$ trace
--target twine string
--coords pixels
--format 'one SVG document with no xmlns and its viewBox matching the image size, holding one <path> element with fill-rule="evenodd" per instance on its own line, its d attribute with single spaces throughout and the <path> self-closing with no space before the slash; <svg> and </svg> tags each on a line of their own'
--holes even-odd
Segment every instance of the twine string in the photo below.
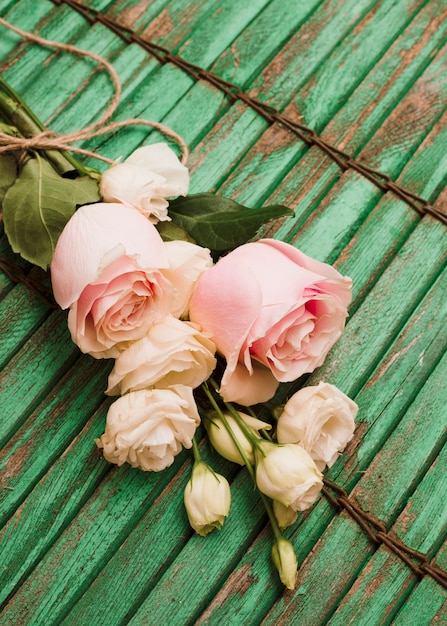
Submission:
<svg viewBox="0 0 447 626">
<path fill-rule="evenodd" d="M 0 17 L 0 24 L 25 39 L 45 47 L 49 47 L 90 58 L 97 62 L 108 74 L 113 87 L 113 97 L 98 121 L 82 129 L 66 134 L 58 134 L 50 130 L 46 130 L 31 137 L 16 137 L 0 131 L 0 153 L 9 152 L 20 149 L 28 151 L 33 150 L 53 150 L 68 151 L 88 156 L 113 165 L 114 161 L 95 152 L 70 145 L 75 142 L 90 139 L 96 136 L 112 132 L 120 128 L 132 125 L 141 125 L 153 128 L 174 140 L 179 146 L 181 150 L 181 162 L 185 166 L 188 156 L 188 148 L 184 139 L 175 131 L 162 123 L 138 118 L 131 118 L 122 121 L 108 122 L 115 112 L 119 104 L 122 93 L 121 83 L 117 73 L 112 64 L 100 55 L 77 47 L 73 45 L 50 40 L 16 27 Z"/>
</svg>

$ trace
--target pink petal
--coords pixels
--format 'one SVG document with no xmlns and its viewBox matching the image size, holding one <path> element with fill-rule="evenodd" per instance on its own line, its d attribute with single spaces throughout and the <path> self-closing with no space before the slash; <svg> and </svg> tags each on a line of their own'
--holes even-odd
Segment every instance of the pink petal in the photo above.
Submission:
<svg viewBox="0 0 447 626">
<path fill-rule="evenodd" d="M 123 255 L 131 256 L 141 268 L 163 268 L 168 266 L 163 242 L 156 229 L 147 219 L 134 209 L 121 204 L 107 203 L 98 203 L 80 207 L 66 225 L 57 243 L 51 266 L 51 273 L 54 296 L 61 308 L 65 309 L 77 300 L 85 287 L 96 280 L 107 267 Z"/>
</svg>

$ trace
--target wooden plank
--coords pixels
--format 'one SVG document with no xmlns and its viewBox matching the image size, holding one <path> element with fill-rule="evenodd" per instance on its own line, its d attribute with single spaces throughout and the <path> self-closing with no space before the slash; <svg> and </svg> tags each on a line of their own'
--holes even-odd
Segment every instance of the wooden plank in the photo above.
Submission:
<svg viewBox="0 0 447 626">
<path fill-rule="evenodd" d="M 299 118 L 305 123 L 320 128 L 329 122 L 334 113 L 332 101 L 345 101 L 361 80 L 384 53 L 409 20 L 408 16 L 417 11 L 421 3 L 410 1 L 404 5 L 391 1 L 373 5 L 372 10 L 364 16 L 357 28 L 349 32 L 350 24 L 345 14 L 341 30 L 336 29 L 332 22 L 324 42 L 313 40 L 309 47 L 313 52 L 312 60 L 301 68 L 300 74 L 304 74 L 311 84 L 316 70 L 316 76 L 329 63 L 333 66 L 342 61 L 339 57 L 339 50 L 343 48 L 343 54 L 350 55 L 352 68 L 345 68 L 344 74 L 352 74 L 349 85 L 341 84 L 336 71 L 324 76 L 326 91 L 331 94 L 331 98 L 326 98 L 323 104 L 319 105 L 318 116 L 313 119 Z M 195 174 L 194 192 L 206 189 L 216 189 L 247 151 L 247 146 L 254 143 L 266 129 L 267 123 L 250 110 L 246 110 L 242 105 L 236 105 L 219 121 L 211 136 L 207 136 L 197 145 L 191 158 L 191 166 Z M 347 30 L 349 34 L 344 38 L 342 48 L 334 48 L 334 34 L 346 35 Z M 351 7 L 357 18 L 361 18 L 360 12 L 368 7 L 357 3 Z M 263 91 L 263 98 L 268 98 L 268 102 L 278 106 L 278 101 L 268 92 Z M 306 93 L 306 85 L 293 98 L 294 102 L 301 102 L 300 94 Z M 374 36 L 374 28 L 381 28 L 382 35 L 380 39 Z M 292 96 L 288 93 L 286 102 L 282 101 L 278 108 L 283 109 Z M 294 110 L 294 117 L 301 114 L 298 106 L 290 105 Z M 351 6 L 349 2 L 344 2 L 344 10 L 348 10 Z M 295 61 L 301 63 L 301 58 Z"/>
<path fill-rule="evenodd" d="M 208 559 L 208 540 L 212 540 L 214 553 L 219 552 L 219 542 L 226 541 L 229 547 L 226 559 L 214 558 L 213 575 L 222 581 L 231 569 L 233 560 L 232 551 L 241 543 L 247 546 L 265 521 L 256 514 L 259 502 L 247 501 L 232 503 L 236 506 L 221 532 L 212 534 L 205 539 L 192 533 L 185 515 L 183 503 L 183 491 L 189 476 L 190 464 L 188 460 L 181 468 L 137 525 L 74 607 L 62 623 L 66 625 L 80 623 L 90 620 L 99 625 L 126 623 L 162 576 L 168 581 L 172 572 L 168 565 L 181 554 L 185 561 L 201 562 L 201 553 L 206 552 L 204 558 Z M 208 454 L 204 445 L 202 451 L 215 470 L 230 478 L 238 472 L 236 466 Z M 199 590 L 202 602 L 206 602 L 213 593 L 212 585 Z M 181 595 L 185 598 L 184 607 L 185 614 L 190 611 L 186 589 Z M 178 564 L 177 559 L 173 579 L 177 579 Z M 100 596 L 105 601 L 100 605 L 94 601 Z M 211 582 L 211 573 L 207 571 L 206 578 Z M 139 577 L 135 578 L 135 570 L 139 571 Z M 176 619 L 181 619 L 181 615 L 176 614 Z"/>
<path fill-rule="evenodd" d="M 17 429 L 73 363 L 79 357 L 79 353 L 75 346 L 67 341 L 67 325 L 65 313 L 53 313 L 35 332 L 28 342 L 24 344 L 20 350 L 8 363 L 3 370 L 0 382 L 0 392 L 2 400 L 2 420 L 0 426 L 0 446 L 4 445 L 6 441 Z"/>
<path fill-rule="evenodd" d="M 163 120 L 167 125 L 179 130 L 192 149 L 197 140 L 197 133 L 208 132 L 223 109 L 229 106 L 223 95 L 204 83 L 195 84 L 193 80 L 177 69 L 170 66 L 163 66 L 153 77 L 150 85 L 142 85 L 143 89 L 132 95 L 132 103 L 136 115 L 149 119 Z M 318 6 L 317 0 L 298 6 L 290 0 L 286 3 L 275 0 L 260 15 L 256 17 L 238 37 L 230 31 L 226 44 L 218 47 L 216 51 L 217 65 L 231 68 L 233 74 L 232 78 L 243 87 L 252 75 L 260 71 L 273 53 L 275 42 L 279 36 L 288 37 Z M 101 147 L 101 151 L 109 155 L 116 154 L 121 139 L 112 137 Z M 144 136 L 141 130 L 128 135 L 126 144 L 129 151 L 138 146 Z M 264 43 L 266 28 L 277 25 L 278 16 L 292 15 L 285 23 L 284 19 L 277 26 L 277 30 L 272 31 L 272 36 Z M 187 56 L 190 62 L 204 65 L 200 49 L 196 49 L 196 54 Z M 164 139 L 154 131 L 151 135 L 151 141 Z M 251 43 L 249 48 L 242 48 L 239 38 L 245 43 L 248 38 Z M 234 66 L 233 50 L 237 50 L 238 64 Z M 263 45 L 259 46 L 259 40 L 263 41 Z M 205 24 L 204 29 L 209 30 Z M 233 42 L 231 36 L 235 37 Z"/>
<path fill-rule="evenodd" d="M 4 603 L 51 546 L 71 520 L 78 512 L 111 467 L 101 458 L 92 439 L 102 434 L 105 417 L 105 408 L 101 408 L 73 440 L 68 447 L 36 485 L 29 495 L 15 511 L 0 533 L 2 549 L 0 553 L 0 564 L 2 573 L 2 586 L 0 592 L 0 604 Z"/>
<path fill-rule="evenodd" d="M 75 372 L 69 372 L 35 410 L 2 450 L 0 465 L 3 489 L 0 490 L 0 522 L 4 523 L 13 513 L 34 486 L 82 428 L 84 424 L 103 400 L 98 394 L 98 389 L 106 389 L 107 367 L 102 363 L 85 357 L 83 367 L 77 367 Z"/>
<path fill-rule="evenodd" d="M 49 313 L 48 306 L 41 300 L 37 294 L 31 293 L 27 288 L 22 285 L 18 285 L 7 294 L 0 303 L 0 367 L 4 367 L 7 362 L 16 352 L 46 318 Z"/>
<path fill-rule="evenodd" d="M 444 624 L 447 620 L 447 601 L 445 590 L 437 583 L 429 577 L 425 577 L 411 594 L 395 618 L 393 622 L 396 626 L 406 626 L 413 619 L 415 623 L 422 624 L 426 623 L 433 624 Z M 444 543 L 436 557 L 436 562 L 443 570 L 447 569 L 447 542 Z"/>
</svg>

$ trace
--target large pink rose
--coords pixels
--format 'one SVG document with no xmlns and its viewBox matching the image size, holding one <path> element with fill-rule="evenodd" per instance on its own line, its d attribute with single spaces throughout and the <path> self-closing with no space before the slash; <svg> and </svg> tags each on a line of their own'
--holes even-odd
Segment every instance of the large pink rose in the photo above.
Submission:
<svg viewBox="0 0 447 626">
<path fill-rule="evenodd" d="M 154 226 L 144 217 L 134 209 L 121 204 L 99 203 L 81 207 L 68 222 L 57 243 L 51 267 L 53 289 L 56 300 L 62 308 L 70 307 L 68 322 L 72 337 L 82 350 L 98 358 L 118 356 L 120 343 L 137 340 L 143 336 L 151 324 L 166 314 L 169 309 L 170 287 L 160 270 L 169 266 L 164 244 Z"/>
<path fill-rule="evenodd" d="M 190 304 L 190 319 L 210 333 L 220 353 L 226 358 L 227 364 L 222 380 L 220 392 L 225 400 L 248 405 L 269 400 L 273 396 L 279 383 L 293 381 L 303 374 L 311 372 L 322 364 L 329 350 L 341 335 L 347 315 L 347 307 L 351 299 L 351 279 L 342 276 L 332 267 L 309 257 L 290 245 L 271 239 L 265 239 L 241 246 L 218 261 L 216 265 L 201 275 Z"/>
</svg>

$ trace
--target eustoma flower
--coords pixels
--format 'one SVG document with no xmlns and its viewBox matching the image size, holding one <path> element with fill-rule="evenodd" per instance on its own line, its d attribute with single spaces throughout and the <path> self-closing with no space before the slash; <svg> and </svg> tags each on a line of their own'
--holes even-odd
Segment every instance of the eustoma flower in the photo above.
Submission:
<svg viewBox="0 0 447 626">
<path fill-rule="evenodd" d="M 208 435 L 211 443 L 218 453 L 225 458 L 240 465 L 244 465 L 246 461 L 242 457 L 233 439 L 234 436 L 238 443 L 247 459 L 253 466 L 255 462 L 252 444 L 243 431 L 233 416 L 229 413 L 224 414 L 227 427 L 217 413 L 210 413 L 209 418 L 205 423 Z M 253 436 L 260 439 L 259 430 L 264 429 L 268 430 L 271 429 L 271 425 L 239 411 L 239 416 Z M 232 432 L 232 437 L 228 432 L 227 425 Z"/>
<path fill-rule="evenodd" d="M 201 275 L 190 304 L 190 318 L 210 332 L 219 352 L 225 357 L 227 364 L 221 383 L 221 393 L 224 399 L 248 405 L 269 400 L 280 382 L 292 381 L 322 364 L 329 350 L 341 335 L 347 315 L 347 307 L 351 299 L 351 279 L 341 276 L 333 267 L 310 258 L 292 246 L 275 240 L 266 239 L 240 246 L 218 261 L 216 265 Z"/>
<path fill-rule="evenodd" d="M 333 385 L 321 381 L 318 386 L 311 386 L 303 388 L 293 395 L 286 404 L 278 420 L 277 427 L 277 438 L 279 443 L 299 443 L 310 455 L 321 472 L 326 467 L 331 467 L 347 444 L 352 439 L 355 427 L 354 420 L 358 411 L 358 405 Z"/>
<path fill-rule="evenodd" d="M 96 442 L 99 447 L 104 449 L 104 458 L 110 462 L 120 465 L 126 462 L 132 466 L 144 470 L 159 471 L 171 465 L 182 447 L 191 448 L 193 435 L 200 420 L 191 387 L 176 385 L 165 389 L 142 390 L 131 392 L 121 397 L 112 404 L 108 413 L 105 433 Z"/>
<path fill-rule="evenodd" d="M 256 467 L 256 483 L 261 492 L 285 506 L 290 507 L 296 511 L 302 511 L 311 506 L 318 496 L 322 487 L 322 477 L 308 453 L 301 446 L 294 444 L 279 445 L 268 441 L 261 441 L 255 449 Z"/>
<path fill-rule="evenodd" d="M 154 226 L 135 210 L 124 205 L 109 203 L 82 206 L 69 221 L 58 240 L 51 267 L 53 289 L 56 300 L 62 308 L 70 307 L 68 322 L 72 337 L 82 350 L 96 357 L 116 356 L 120 353 L 115 344 L 138 339 L 144 335 L 151 324 L 168 313 L 170 304 L 170 285 L 161 273 L 161 269 L 170 267 L 164 244 Z"/>
<path fill-rule="evenodd" d="M 117 163 L 102 174 L 100 186 L 101 195 L 106 202 L 121 202 L 138 210 L 153 222 L 169 220 L 167 212 L 168 204 L 167 198 L 186 194 L 189 186 L 189 176 L 188 169 L 182 165 L 173 151 L 164 142 L 141 147 L 134 152 L 122 163 Z"/>
<path fill-rule="evenodd" d="M 190 524 L 199 535 L 204 536 L 216 529 L 220 530 L 229 511 L 231 502 L 231 496 L 229 483 L 224 476 L 215 473 L 204 461 L 194 463 L 191 477 L 186 486 L 184 493 L 184 502 Z"/>
</svg>

